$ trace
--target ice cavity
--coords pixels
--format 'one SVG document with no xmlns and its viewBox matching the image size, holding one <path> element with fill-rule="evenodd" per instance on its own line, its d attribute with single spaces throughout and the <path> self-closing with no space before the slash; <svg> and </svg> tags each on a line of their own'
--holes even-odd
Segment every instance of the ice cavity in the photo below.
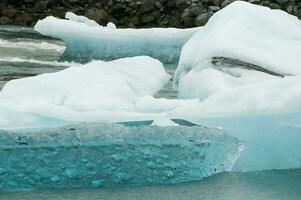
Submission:
<svg viewBox="0 0 301 200">
<path fill-rule="evenodd" d="M 197 180 L 224 171 L 230 171 L 239 156 L 241 145 L 237 139 L 219 130 L 197 126 L 193 127 L 162 127 L 154 126 L 128 127 L 106 123 L 86 124 L 71 125 L 60 128 L 24 131 L 0 131 L 0 189 L 45 188 L 85 188 L 122 185 L 169 184 Z"/>
<path fill-rule="evenodd" d="M 71 67 L 56 73 L 50 73 L 22 79 L 10 81 L 4 87 L 0 94 L 0 104 L 4 107 L 15 111 L 17 116 L 19 111 L 20 112 L 62 120 L 71 121 L 85 121 L 118 120 L 135 118 L 133 119 L 139 119 L 141 114 L 135 112 L 133 107 L 138 99 L 146 95 L 152 95 L 162 88 L 164 84 L 168 81 L 170 77 L 165 71 L 162 63 L 152 58 L 144 56 L 120 59 L 109 62 L 99 61 L 95 61 L 82 66 Z M 0 114 L 6 116 L 5 112 Z"/>
<path fill-rule="evenodd" d="M 299 86 L 301 82 L 301 57 L 298 55 L 301 50 L 301 23 L 297 18 L 279 10 L 272 10 L 268 8 L 240 1 L 236 1 L 215 14 L 204 27 L 197 32 L 185 45 L 182 50 L 179 64 L 174 77 L 174 87 L 178 92 L 179 98 L 198 98 L 201 100 L 202 114 L 209 116 L 264 112 L 277 112 L 301 110 L 301 89 Z"/>
<path fill-rule="evenodd" d="M 36 23 L 35 30 L 45 35 L 61 39 L 65 42 L 67 46 L 61 60 L 68 61 L 87 62 L 94 59 L 109 60 L 125 57 L 129 57 L 143 55 L 147 55 L 160 60 L 165 63 L 177 63 L 180 53 L 182 47 L 187 41 L 199 28 L 186 29 L 166 28 L 134 29 L 116 29 L 115 25 L 111 23 L 108 23 L 107 27 L 99 26 L 97 23 L 82 16 L 78 16 L 69 12 L 65 15 L 68 20 L 60 19 L 50 16 Z"/>
</svg>

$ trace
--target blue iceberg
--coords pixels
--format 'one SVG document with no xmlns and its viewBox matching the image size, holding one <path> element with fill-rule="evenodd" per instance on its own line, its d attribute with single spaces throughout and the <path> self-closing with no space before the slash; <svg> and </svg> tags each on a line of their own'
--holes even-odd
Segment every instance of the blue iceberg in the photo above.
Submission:
<svg viewBox="0 0 301 200">
<path fill-rule="evenodd" d="M 50 16 L 42 20 L 39 20 L 34 29 L 44 35 L 62 39 L 66 44 L 66 49 L 61 59 L 63 61 L 75 61 L 85 63 L 94 59 L 109 60 L 120 58 L 144 55 L 147 55 L 160 60 L 165 63 L 177 63 L 182 47 L 199 28 L 182 29 L 172 28 L 160 28 L 138 29 L 125 28 L 117 29 L 114 27 L 109 26 L 105 27 L 99 25 L 86 18 L 78 20 L 83 17 L 72 14 L 71 18 L 67 12 L 66 19 L 60 19 Z"/>
<path fill-rule="evenodd" d="M 0 131 L 0 189 L 45 188 L 83 188 L 124 185 L 170 184 L 200 179 L 219 172 L 230 171 L 240 154 L 241 146 L 239 140 L 219 130 L 198 126 L 187 127 L 183 126 L 166 127 L 152 126 L 129 126 L 107 123 L 81 123 L 83 124 L 69 125 L 59 128 Z"/>
</svg>

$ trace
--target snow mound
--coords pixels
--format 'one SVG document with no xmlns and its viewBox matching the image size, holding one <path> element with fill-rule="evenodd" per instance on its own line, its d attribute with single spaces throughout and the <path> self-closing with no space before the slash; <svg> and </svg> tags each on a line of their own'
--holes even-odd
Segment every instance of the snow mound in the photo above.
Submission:
<svg viewBox="0 0 301 200">
<path fill-rule="evenodd" d="M 61 59 L 63 61 L 75 61 L 85 63 L 94 59 L 109 60 L 113 60 L 119 58 L 130 57 L 134 56 L 147 55 L 160 60 L 165 63 L 177 63 L 180 53 L 182 47 L 188 40 L 199 28 L 184 29 L 168 28 L 133 29 L 129 28 L 125 29 L 116 29 L 116 26 L 112 23 L 108 23 L 106 27 L 100 26 L 95 22 L 83 16 L 78 16 L 72 13 L 68 12 L 65 17 L 70 20 L 60 19 L 50 16 L 38 21 L 34 29 L 44 35 L 62 39 L 66 44 L 66 49 Z"/>
<path fill-rule="evenodd" d="M 272 10 L 268 8 L 240 1 L 235 2 L 213 15 L 207 24 L 194 35 L 183 47 L 178 67 L 175 74 L 174 81 L 174 89 L 178 91 L 179 98 L 198 98 L 202 101 L 200 110 L 203 115 L 232 115 L 246 113 L 295 111 L 301 109 L 301 88 L 299 87 L 301 82 L 301 57 L 298 55 L 301 50 L 301 23 L 297 18 L 279 10 Z"/>
<path fill-rule="evenodd" d="M 109 62 L 97 61 L 81 66 L 66 68 L 68 69 L 55 73 L 50 73 L 22 79 L 10 81 L 4 87 L 0 94 L 0 105 L 18 112 L 34 114 L 36 115 L 70 121 L 92 121 L 109 120 L 115 117 L 131 117 L 126 112 L 132 112 L 136 101 L 141 97 L 154 94 L 163 87 L 170 77 L 165 71 L 162 63 L 149 57 L 143 56 L 139 57 L 121 59 Z"/>
</svg>

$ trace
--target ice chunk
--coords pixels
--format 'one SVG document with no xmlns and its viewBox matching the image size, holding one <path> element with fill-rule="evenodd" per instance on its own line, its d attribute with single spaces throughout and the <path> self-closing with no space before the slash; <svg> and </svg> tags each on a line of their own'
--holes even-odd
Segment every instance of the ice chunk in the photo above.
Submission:
<svg viewBox="0 0 301 200">
<path fill-rule="evenodd" d="M 66 43 L 67 47 L 61 59 L 64 61 L 68 61 L 87 62 L 94 59 L 111 60 L 118 58 L 143 55 L 147 55 L 160 60 L 165 63 L 177 63 L 180 53 L 182 47 L 187 41 L 199 28 L 184 29 L 168 28 L 133 29 L 116 29 L 111 23 L 106 27 L 91 26 L 89 20 L 84 17 L 75 15 L 68 12 L 66 17 L 73 20 L 59 19 L 51 16 L 37 22 L 35 30 L 45 35 L 61 39 Z M 87 20 L 89 23 L 87 26 Z"/>
<path fill-rule="evenodd" d="M 100 27 L 100 25 L 96 22 L 93 20 L 91 20 L 84 16 L 79 16 L 71 12 L 67 12 L 65 16 L 65 18 L 75 22 L 84 23 L 86 25 L 94 27 Z"/>
<path fill-rule="evenodd" d="M 153 126 L 129 127 L 104 123 L 96 123 L 92 124 L 86 124 L 70 125 L 62 128 L 24 131 L 0 131 L 0 189 L 43 188 L 79 188 L 121 185 L 169 184 L 195 180 L 217 173 L 230 170 L 240 154 L 241 145 L 237 139 L 219 130 L 197 126 L 191 127 L 163 127 Z"/>
<path fill-rule="evenodd" d="M 279 10 L 272 10 L 268 8 L 241 1 L 236 1 L 213 15 L 207 24 L 202 28 L 187 42 L 183 48 L 179 65 L 176 74 L 174 83 L 176 88 L 179 80 L 181 78 L 193 68 L 203 69 L 208 67 L 208 62 L 213 68 L 215 60 L 212 64 L 212 59 L 217 57 L 235 59 L 242 61 L 244 63 L 251 63 L 255 65 L 278 74 L 300 74 L 301 70 L 299 65 L 301 59 L 298 53 L 301 49 L 301 23 L 296 17 Z"/>
<path fill-rule="evenodd" d="M 111 22 L 107 23 L 107 26 L 105 27 L 112 29 L 116 29 L 117 28 L 115 24 Z"/>
<path fill-rule="evenodd" d="M 199 98 L 201 101 L 199 108 L 199 113 L 204 116 L 210 116 L 231 115 L 251 113 L 301 111 L 301 89 L 299 86 L 301 82 L 301 58 L 298 54 L 301 49 L 301 23 L 297 18 L 279 10 L 272 10 L 268 8 L 240 1 L 236 1 L 215 14 L 204 27 L 197 32 L 184 46 L 181 55 L 180 61 L 174 77 L 174 87 L 178 92 L 179 98 Z"/>
<path fill-rule="evenodd" d="M 170 76 L 166 73 L 161 62 L 145 56 L 140 57 L 119 59 L 111 62 L 95 61 L 82 66 L 72 67 L 56 73 L 43 74 L 38 76 L 10 81 L 4 87 L 0 94 L 0 105 L 18 112 L 27 113 L 67 121 L 94 121 L 109 120 L 122 121 L 122 119 L 139 118 L 139 113 L 135 114 L 133 110 L 136 101 L 141 97 L 147 95 L 152 95 L 162 88 L 164 84 L 168 81 Z M 6 113 L 1 113 L 2 116 L 6 116 Z"/>
</svg>

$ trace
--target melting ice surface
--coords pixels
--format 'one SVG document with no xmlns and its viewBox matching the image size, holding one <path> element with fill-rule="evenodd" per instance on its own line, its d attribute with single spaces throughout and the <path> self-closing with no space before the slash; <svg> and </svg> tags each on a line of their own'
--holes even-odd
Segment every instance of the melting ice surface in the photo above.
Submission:
<svg viewBox="0 0 301 200">
<path fill-rule="evenodd" d="M 180 53 L 182 47 L 187 41 L 199 28 L 184 29 L 168 28 L 133 29 L 116 29 L 109 23 L 107 27 L 98 26 L 94 21 L 82 16 L 77 16 L 72 13 L 67 13 L 66 16 L 69 20 L 55 18 L 51 16 L 39 21 L 34 28 L 42 34 L 63 40 L 67 46 L 61 60 L 84 62 L 87 62 L 94 59 L 111 60 L 119 58 L 143 55 L 147 55 L 160 60 L 165 63 L 177 63 Z"/>
<path fill-rule="evenodd" d="M 21 131 L 0 131 L 0 189 L 29 188 L 80 188 L 122 185 L 167 184 L 196 180 L 220 172 L 231 170 L 240 153 L 241 145 L 237 139 L 220 130 L 197 126 L 191 127 L 167 127 L 151 126 L 129 127 L 107 123 L 90 123 L 65 126 L 61 128 Z"/>
</svg>

